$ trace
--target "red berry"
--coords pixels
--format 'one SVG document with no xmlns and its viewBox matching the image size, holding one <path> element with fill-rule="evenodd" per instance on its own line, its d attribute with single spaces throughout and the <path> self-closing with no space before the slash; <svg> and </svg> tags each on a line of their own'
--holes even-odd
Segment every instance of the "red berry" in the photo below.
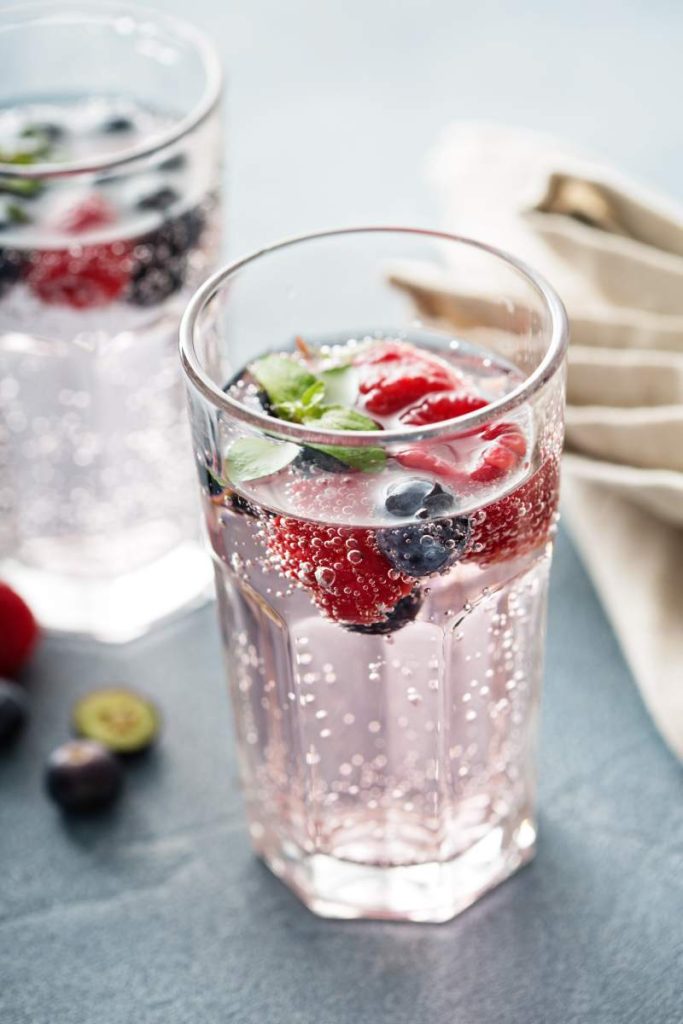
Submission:
<svg viewBox="0 0 683 1024">
<path fill-rule="evenodd" d="M 65 212 L 60 219 L 57 226 L 66 233 L 76 234 L 114 223 L 116 219 L 116 212 L 113 206 L 102 196 L 95 194 L 87 197 L 76 205 Z"/>
<path fill-rule="evenodd" d="M 475 561 L 485 564 L 518 557 L 539 546 L 547 540 L 555 521 L 559 497 L 559 458 L 552 456 L 523 484 L 510 494 L 484 508 L 485 518 L 478 524 L 475 516 L 469 551 L 463 556 L 463 561 Z"/>
<path fill-rule="evenodd" d="M 484 399 L 473 394 L 454 391 L 447 391 L 428 395 L 419 403 L 401 414 L 400 418 L 402 423 L 416 426 L 436 423 L 465 415 L 485 407 L 489 403 Z"/>
<path fill-rule="evenodd" d="M 368 412 L 384 416 L 395 414 L 431 392 L 449 391 L 461 384 L 461 380 L 455 372 L 448 367 L 407 344 L 388 342 L 373 348 L 366 355 L 362 355 L 355 361 L 361 368 L 360 393 L 365 396 L 365 407 Z"/>
<path fill-rule="evenodd" d="M 45 303 L 83 309 L 101 307 L 116 299 L 124 290 L 129 280 L 131 268 L 131 250 L 129 244 L 124 242 L 115 242 L 101 245 L 79 246 L 69 250 L 46 250 L 33 253 L 26 279 L 31 290 Z"/>
<path fill-rule="evenodd" d="M 415 582 L 396 572 L 378 549 L 372 531 L 350 527 L 339 527 L 279 516 L 269 525 L 268 544 L 271 552 L 277 556 L 280 570 L 291 579 L 303 585 L 321 612 L 334 621 L 356 625 L 369 625 L 383 621 L 400 600 L 412 591 Z"/>
<path fill-rule="evenodd" d="M 38 638 L 38 628 L 32 613 L 22 598 L 6 584 L 0 583 L 0 675 L 15 675 L 29 657 Z"/>
</svg>

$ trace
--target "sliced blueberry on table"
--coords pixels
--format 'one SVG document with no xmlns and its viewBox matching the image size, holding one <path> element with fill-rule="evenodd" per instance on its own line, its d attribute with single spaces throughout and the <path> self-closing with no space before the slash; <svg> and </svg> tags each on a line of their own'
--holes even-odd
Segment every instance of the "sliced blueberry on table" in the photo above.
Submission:
<svg viewBox="0 0 683 1024">
<path fill-rule="evenodd" d="M 126 688 L 110 688 L 91 692 L 78 701 L 73 710 L 72 719 L 74 730 L 78 735 L 98 742 L 113 752 L 121 754 L 138 753 L 147 748 L 154 742 L 160 730 L 160 717 L 156 707 L 151 701 Z"/>
<path fill-rule="evenodd" d="M 120 761 L 100 743 L 90 740 L 73 740 L 57 748 L 49 757 L 46 768 L 45 783 L 48 794 L 58 805 L 67 810 L 87 811 L 96 809 L 112 802 L 120 793 L 123 783 L 124 774 Z"/>
<path fill-rule="evenodd" d="M 352 624 L 344 627 L 349 631 L 366 635 L 389 635 L 395 633 L 409 623 L 415 620 L 423 601 L 423 594 L 419 588 L 415 588 L 411 593 L 400 599 L 396 605 L 387 615 L 385 619 L 377 623 L 367 625 L 361 624 Z"/>
<path fill-rule="evenodd" d="M 130 118 L 119 114 L 108 119 L 101 125 L 101 131 L 106 134 L 121 134 L 131 132 L 135 127 L 133 120 Z"/>
<path fill-rule="evenodd" d="M 163 185 L 153 189 L 143 194 L 136 202 L 136 209 L 143 210 L 164 211 L 178 201 L 180 197 L 176 190 L 168 186 Z"/>
<path fill-rule="evenodd" d="M 377 542 L 380 549 L 394 569 L 412 577 L 421 578 L 443 570 L 455 562 L 465 552 L 470 534 L 470 522 L 467 516 L 440 519 L 432 523 L 377 530 Z"/>
<path fill-rule="evenodd" d="M 10 744 L 16 737 L 23 727 L 28 717 L 28 703 L 25 692 L 18 684 L 4 680 L 0 680 L 0 748 Z"/>
</svg>

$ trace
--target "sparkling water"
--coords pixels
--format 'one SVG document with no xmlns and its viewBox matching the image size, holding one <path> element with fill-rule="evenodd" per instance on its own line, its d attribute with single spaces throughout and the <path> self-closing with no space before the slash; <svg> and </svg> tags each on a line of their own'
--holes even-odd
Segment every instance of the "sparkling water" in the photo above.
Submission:
<svg viewBox="0 0 683 1024">
<path fill-rule="evenodd" d="M 196 542 L 198 514 L 177 353 L 177 322 L 188 295 L 211 266 L 216 250 L 216 125 L 213 118 L 175 144 L 161 147 L 153 157 L 118 164 L 136 148 L 161 138 L 173 118 L 120 97 L 83 97 L 49 102 L 28 102 L 0 110 L 0 152 L 24 166 L 49 164 L 48 174 L 31 179 L 0 176 L 0 459 L 1 551 L 7 558 L 2 573 L 21 587 L 45 625 L 90 632 L 108 639 L 127 639 L 202 590 L 205 580 Z M 107 161 L 106 169 L 59 177 L 60 164 Z"/>
<path fill-rule="evenodd" d="M 296 461 L 271 477 L 223 489 L 207 476 L 204 498 L 215 568 L 226 657 L 230 672 L 241 767 L 253 845 L 271 867 L 318 913 L 341 917 L 371 916 L 445 921 L 530 858 L 535 848 L 535 732 L 541 677 L 547 582 L 557 505 L 561 414 L 556 404 L 541 426 L 533 426 L 529 409 L 518 409 L 499 429 L 434 443 L 429 450 L 448 456 L 459 484 L 391 459 L 380 473 L 331 472 Z M 454 517 L 467 533 L 466 547 L 440 571 L 409 580 L 410 591 L 384 623 L 361 625 L 340 621 L 338 608 L 364 608 L 376 582 L 381 601 L 382 585 L 370 552 L 384 551 L 402 531 L 422 531 L 423 542 L 453 536 Z M 455 499 L 451 517 L 405 520 L 405 527 L 386 512 L 385 495 L 408 477 L 441 484 Z M 455 346 L 449 361 L 465 380 L 492 399 L 512 390 L 520 377 L 488 353 Z M 500 436 L 523 436 L 514 467 L 494 478 L 473 483 L 469 478 Z M 249 404 L 258 393 L 248 372 L 233 384 L 233 393 Z"/>
</svg>

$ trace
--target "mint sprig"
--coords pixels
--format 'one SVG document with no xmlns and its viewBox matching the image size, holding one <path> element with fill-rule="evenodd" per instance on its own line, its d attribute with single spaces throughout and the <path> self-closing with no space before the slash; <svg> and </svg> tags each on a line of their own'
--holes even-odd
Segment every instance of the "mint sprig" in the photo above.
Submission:
<svg viewBox="0 0 683 1024">
<path fill-rule="evenodd" d="M 295 358 L 285 354 L 264 356 L 250 366 L 251 373 L 267 394 L 275 413 L 279 418 L 312 426 L 326 430 L 373 431 L 380 429 L 375 422 L 350 406 L 357 393 L 357 372 L 353 366 L 343 365 L 332 367 L 316 375 Z M 351 468 L 366 471 L 374 471 L 381 468 L 386 460 L 386 454 L 381 447 L 356 447 L 340 445 L 316 445 L 308 446 L 334 457 Z"/>
<path fill-rule="evenodd" d="M 280 442 L 258 437 L 242 437 L 231 445 L 226 458 L 226 470 L 230 482 L 239 483 L 272 475 L 287 466 L 299 453 L 298 445 L 288 442 Z"/>
</svg>

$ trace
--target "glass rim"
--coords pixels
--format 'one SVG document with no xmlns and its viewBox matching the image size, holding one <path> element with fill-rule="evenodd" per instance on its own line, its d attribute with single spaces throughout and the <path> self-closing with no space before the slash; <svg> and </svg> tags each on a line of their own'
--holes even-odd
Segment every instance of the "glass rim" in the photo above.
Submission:
<svg viewBox="0 0 683 1024">
<path fill-rule="evenodd" d="M 22 26 L 29 26 L 34 22 L 55 20 L 68 23 L 108 22 L 117 17 L 137 17 L 142 15 L 167 28 L 172 35 L 191 44 L 199 55 L 205 74 L 205 82 L 201 97 L 189 112 L 153 138 L 121 151 L 120 155 L 105 156 L 98 159 L 86 159 L 56 163 L 47 162 L 22 165 L 0 162 L 0 176 L 25 179 L 66 177 L 83 173 L 93 173 L 124 166 L 153 155 L 183 138 L 210 115 L 219 103 L 223 85 L 223 71 L 217 51 L 207 35 L 188 21 L 144 5 L 101 0 L 96 5 L 76 4 L 65 6 L 61 0 L 34 0 L 24 4 L 16 3 L 0 12 L 0 34 Z"/>
<path fill-rule="evenodd" d="M 553 287 L 540 275 L 523 261 L 498 248 L 468 237 L 428 229 L 392 226 L 367 226 L 325 230 L 286 238 L 244 256 L 213 273 L 193 295 L 181 319 L 179 337 L 180 358 L 183 369 L 190 381 L 212 404 L 237 419 L 270 435 L 305 444 L 342 444 L 347 447 L 378 446 L 433 439 L 445 434 L 454 435 L 480 427 L 522 405 L 546 384 L 562 366 L 567 347 L 569 333 L 567 315 L 563 304 Z M 380 233 L 410 235 L 457 243 L 490 254 L 513 268 L 529 282 L 544 302 L 551 321 L 550 343 L 541 361 L 518 386 L 501 398 L 474 412 L 430 425 L 378 431 L 316 430 L 307 425 L 277 419 L 247 407 L 221 390 L 204 371 L 196 351 L 195 340 L 199 317 L 208 304 L 235 273 L 266 255 L 306 242 L 327 238 Z"/>
</svg>

